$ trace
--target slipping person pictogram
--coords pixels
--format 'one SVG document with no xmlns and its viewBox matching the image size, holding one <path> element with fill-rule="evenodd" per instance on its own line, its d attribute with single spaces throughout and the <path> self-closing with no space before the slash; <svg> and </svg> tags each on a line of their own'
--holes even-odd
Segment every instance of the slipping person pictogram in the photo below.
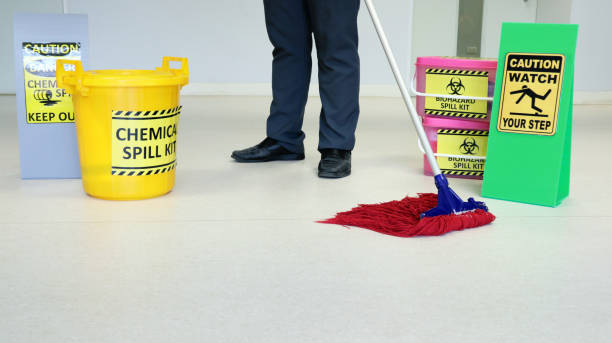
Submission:
<svg viewBox="0 0 612 343">
<path fill-rule="evenodd" d="M 541 113 L 543 109 L 541 109 L 535 105 L 536 98 L 537 99 L 544 100 L 550 95 L 551 91 L 551 89 L 550 89 L 543 95 L 539 95 L 526 85 L 524 85 L 521 89 L 511 92 L 510 94 L 514 95 L 515 94 L 521 94 L 521 96 L 517 99 L 516 104 L 518 104 L 522 101 L 525 96 L 529 96 L 531 99 L 531 107 L 539 113 Z"/>
</svg>

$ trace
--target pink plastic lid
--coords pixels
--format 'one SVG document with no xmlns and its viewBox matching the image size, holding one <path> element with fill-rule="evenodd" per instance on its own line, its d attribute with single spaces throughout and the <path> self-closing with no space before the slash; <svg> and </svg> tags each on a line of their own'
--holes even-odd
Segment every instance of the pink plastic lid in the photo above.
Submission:
<svg viewBox="0 0 612 343">
<path fill-rule="evenodd" d="M 451 68 L 459 68 L 482 69 L 497 69 L 497 59 L 474 59 L 455 57 L 429 56 L 431 57 L 418 57 L 417 60 L 416 65 L 444 68 L 450 67 Z"/>
<path fill-rule="evenodd" d="M 439 118 L 425 117 L 423 120 L 423 125 L 429 127 L 435 127 L 447 129 L 455 129 L 476 130 L 480 130 L 485 131 L 489 130 L 490 125 L 488 121 L 475 121 L 455 119 Z"/>
</svg>

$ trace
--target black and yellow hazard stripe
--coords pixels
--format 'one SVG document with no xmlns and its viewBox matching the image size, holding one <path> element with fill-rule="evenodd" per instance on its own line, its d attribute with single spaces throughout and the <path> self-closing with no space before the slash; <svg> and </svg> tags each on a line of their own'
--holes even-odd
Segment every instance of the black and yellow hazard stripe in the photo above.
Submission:
<svg viewBox="0 0 612 343">
<path fill-rule="evenodd" d="M 113 119 L 159 119 L 171 117 L 179 114 L 183 106 L 178 106 L 172 108 L 160 110 L 140 111 L 113 111 Z"/>
<path fill-rule="evenodd" d="M 444 116 L 458 118 L 479 119 L 483 119 L 487 117 L 487 114 L 479 113 L 467 113 L 461 112 L 443 111 L 437 110 L 425 109 L 425 114 L 431 115 Z"/>
<path fill-rule="evenodd" d="M 466 130 L 446 129 L 440 129 L 436 132 L 439 134 L 454 135 L 461 135 L 482 136 L 488 136 L 489 132 L 490 131 L 476 130 Z"/>
<path fill-rule="evenodd" d="M 488 77 L 489 72 L 487 71 L 471 70 L 459 70 L 443 69 L 429 68 L 425 70 L 427 74 L 433 74 L 452 75 L 456 75 L 477 76 L 486 76 Z"/>
<path fill-rule="evenodd" d="M 132 168 L 124 167 L 112 167 L 112 175 L 119 176 L 146 176 L 160 174 L 168 172 L 176 168 L 176 160 L 167 164 L 159 166 L 143 167 L 136 167 Z"/>
<path fill-rule="evenodd" d="M 443 169 L 442 172 L 442 173 L 446 175 L 459 176 L 483 176 L 484 172 L 485 171 L 463 171 L 451 170 L 447 170 Z"/>
</svg>

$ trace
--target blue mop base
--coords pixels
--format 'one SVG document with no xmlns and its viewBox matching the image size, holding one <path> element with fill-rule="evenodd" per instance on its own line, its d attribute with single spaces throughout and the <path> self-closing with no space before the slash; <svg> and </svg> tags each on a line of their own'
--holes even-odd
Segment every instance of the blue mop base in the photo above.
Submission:
<svg viewBox="0 0 612 343">
<path fill-rule="evenodd" d="M 438 190 L 438 206 L 422 214 L 420 218 L 428 217 L 432 217 L 444 215 L 457 214 L 480 209 L 488 212 L 488 208 L 484 202 L 475 201 L 474 198 L 469 198 L 467 202 L 465 202 L 448 186 L 448 181 L 444 175 L 440 174 L 435 176 L 435 183 Z"/>
</svg>

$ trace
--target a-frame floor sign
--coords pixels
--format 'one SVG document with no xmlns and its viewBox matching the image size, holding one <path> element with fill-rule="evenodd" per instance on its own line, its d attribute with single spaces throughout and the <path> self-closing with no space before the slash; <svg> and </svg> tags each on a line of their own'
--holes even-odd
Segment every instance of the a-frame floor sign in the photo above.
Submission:
<svg viewBox="0 0 612 343">
<path fill-rule="evenodd" d="M 569 194 L 572 127 L 574 64 L 578 30 L 578 25 L 548 24 L 503 23 L 502 30 L 496 88 L 493 105 L 482 193 L 484 197 L 548 206 L 558 206 Z"/>
</svg>

